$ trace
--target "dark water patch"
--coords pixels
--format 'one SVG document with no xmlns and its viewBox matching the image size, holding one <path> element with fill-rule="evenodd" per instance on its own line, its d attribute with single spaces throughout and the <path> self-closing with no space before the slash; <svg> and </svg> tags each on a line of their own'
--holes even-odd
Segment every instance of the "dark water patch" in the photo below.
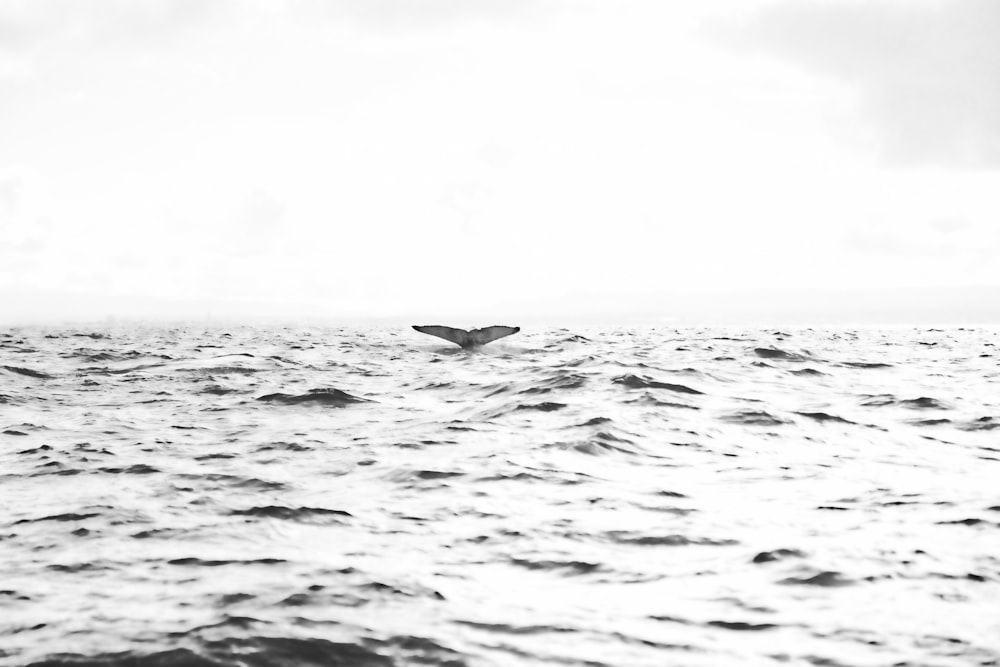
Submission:
<svg viewBox="0 0 1000 667">
<path fill-rule="evenodd" d="M 47 373 L 26 368 L 14 366 L 0 366 L 3 369 L 16 374 L 38 379 L 51 379 L 53 376 Z"/>
<path fill-rule="evenodd" d="M 48 427 L 27 422 L 23 422 L 19 424 L 12 424 L 7 427 L 9 428 L 16 429 L 21 431 L 28 432 L 44 431 L 49 430 Z"/>
<path fill-rule="evenodd" d="M 658 512 L 675 515 L 676 516 L 684 516 L 699 511 L 694 509 L 671 506 L 643 505 L 638 505 L 637 503 L 636 507 L 649 511 Z"/>
<path fill-rule="evenodd" d="M 3 590 L 0 590 L 0 598 L 4 598 L 27 601 L 28 600 L 32 600 L 30 596 L 20 594 L 14 590 L 7 589 Z M 0 657 L 2 657 L 2 652 L 0 652 Z"/>
<path fill-rule="evenodd" d="M 589 364 L 590 364 L 598 360 L 597 358 L 591 355 L 586 355 L 586 356 L 559 364 L 558 368 L 575 368 Z"/>
<path fill-rule="evenodd" d="M 938 409 L 940 410 L 949 409 L 949 406 L 943 402 L 933 398 L 927 397 L 921 397 L 913 399 L 904 399 L 898 403 L 903 407 L 914 409 Z"/>
<path fill-rule="evenodd" d="M 532 410 L 546 412 L 550 412 L 561 409 L 566 407 L 566 404 L 553 402 L 541 402 L 543 403 L 531 404 L 521 404 L 516 407 L 514 411 Z"/>
<path fill-rule="evenodd" d="M 759 426 L 775 426 L 791 423 L 772 415 L 764 411 L 744 410 L 731 413 L 720 416 L 719 419 L 730 423 Z"/>
<path fill-rule="evenodd" d="M 856 424 L 856 423 L 838 416 L 823 412 L 796 412 L 794 413 L 823 423 L 829 421 L 847 424 Z"/>
<path fill-rule="evenodd" d="M 194 373 L 200 373 L 208 375 L 228 375 L 237 374 L 248 375 L 260 372 L 263 369 L 241 366 L 213 366 L 209 367 L 203 367 L 181 368 L 177 370 L 181 372 Z"/>
<path fill-rule="evenodd" d="M 53 451 L 53 447 L 47 444 L 43 444 L 38 447 L 29 449 L 23 450 L 18 451 L 17 454 L 41 454 L 41 453 Z"/>
<path fill-rule="evenodd" d="M 228 513 L 233 516 L 244 516 L 270 518 L 308 523 L 343 523 L 336 517 L 353 517 L 348 511 L 321 508 L 305 507 L 296 508 L 281 506 L 270 505 L 247 508 L 243 510 L 234 510 Z"/>
<path fill-rule="evenodd" d="M 373 600 L 368 596 L 364 597 L 342 592 L 325 592 L 319 593 L 313 591 L 306 593 L 298 593 L 290 595 L 276 604 L 286 607 L 321 606 L 325 607 L 331 605 L 342 607 L 355 608 L 368 604 Z"/>
<path fill-rule="evenodd" d="M 794 362 L 816 361 L 811 355 L 786 351 L 775 347 L 768 348 L 755 348 L 754 353 L 758 356 L 767 359 Z"/>
<path fill-rule="evenodd" d="M 150 529 L 137 532 L 131 535 L 132 538 L 137 539 L 162 538 L 174 539 L 184 534 L 185 531 L 181 529 L 171 528 L 160 528 L 156 529 Z"/>
<path fill-rule="evenodd" d="M 65 522 L 72 521 L 79 521 L 94 517 L 99 516 L 99 513 L 63 513 L 65 514 L 52 515 L 34 519 L 23 519 L 15 522 L 13 525 L 28 523 L 35 523 L 49 521 Z"/>
<path fill-rule="evenodd" d="M 446 430 L 463 432 L 476 432 L 479 430 L 471 426 L 465 425 L 461 422 L 458 424 L 453 424 L 445 427 Z"/>
<path fill-rule="evenodd" d="M 704 392 L 692 388 L 685 385 L 669 383 L 658 381 L 648 377 L 639 376 L 632 374 L 628 374 L 616 377 L 611 382 L 633 389 L 663 389 L 675 392 L 696 395 L 703 395 Z"/>
<path fill-rule="evenodd" d="M 805 552 L 795 549 L 780 548 L 774 550 L 761 552 L 754 556 L 752 562 L 757 564 L 769 562 L 773 562 L 793 558 L 802 558 L 806 557 Z"/>
<path fill-rule="evenodd" d="M 426 597 L 439 600 L 444 600 L 445 598 L 440 592 L 424 588 L 403 588 L 377 581 L 374 581 L 361 584 L 358 588 L 365 591 L 368 591 L 383 595 L 407 597 Z"/>
<path fill-rule="evenodd" d="M 630 440 L 605 431 L 602 431 L 597 433 L 594 437 L 605 442 L 629 444 L 635 444 Z"/>
<path fill-rule="evenodd" d="M 989 524 L 992 523 L 980 518 L 964 518 L 966 519 L 939 521 L 935 523 L 938 525 L 955 525 L 976 526 L 984 524 Z"/>
<path fill-rule="evenodd" d="M 179 648 L 149 653 L 131 652 L 86 656 L 75 654 L 58 654 L 43 661 L 32 663 L 31 667 L 154 667 L 234 667 L 238 665 L 249 667 L 367 667 L 392 667 L 396 664 L 393 660 L 359 644 L 333 642 L 323 639 L 308 639 L 284 637 L 253 637 L 247 638 L 231 637 L 223 639 L 198 641 L 194 648 Z"/>
<path fill-rule="evenodd" d="M 230 453 L 215 453 L 213 454 L 209 454 L 197 456 L 194 457 L 194 460 L 199 461 L 220 460 L 231 459 L 239 458 L 236 454 Z"/>
<path fill-rule="evenodd" d="M 431 481 L 440 480 L 464 476 L 465 472 L 435 470 L 433 469 L 419 469 L 417 470 L 397 470 L 392 472 L 389 476 L 393 479 L 401 482 L 424 481 Z"/>
<path fill-rule="evenodd" d="M 556 344 L 573 343 L 587 343 L 592 342 L 590 339 L 582 335 L 575 334 L 562 338 Z"/>
<path fill-rule="evenodd" d="M 644 393 L 643 395 L 633 399 L 625 401 L 626 404 L 648 405 L 656 407 L 664 407 L 695 410 L 701 409 L 697 406 L 662 400 L 648 393 Z"/>
<path fill-rule="evenodd" d="M 997 419 L 991 416 L 984 416 L 973 421 L 962 424 L 958 428 L 964 431 L 972 432 L 979 431 L 988 431 L 1000 428 L 1000 419 Z"/>
<path fill-rule="evenodd" d="M 570 450 L 591 456 L 599 456 L 611 454 L 625 454 L 634 456 L 640 453 L 633 448 L 627 446 L 628 441 L 619 441 L 623 444 L 616 444 L 613 440 L 599 440 L 575 442 L 560 442 L 543 445 L 544 448 L 553 448 L 563 450 Z"/>
<path fill-rule="evenodd" d="M 569 560 L 539 560 L 524 558 L 511 557 L 509 562 L 520 567 L 531 570 L 547 571 L 571 575 L 585 575 L 604 570 L 602 565 L 585 561 Z"/>
<path fill-rule="evenodd" d="M 106 572 L 116 569 L 110 564 L 99 562 L 80 562 L 71 564 L 53 564 L 47 565 L 45 569 L 50 571 L 71 574 L 82 572 Z"/>
<path fill-rule="evenodd" d="M 258 491 L 278 491 L 287 489 L 287 485 L 282 482 L 270 481 L 252 477 L 246 477 L 221 473 L 194 474 L 190 473 L 181 473 L 174 476 L 179 479 L 201 482 L 220 483 L 234 488 Z"/>
<path fill-rule="evenodd" d="M 934 426 L 951 423 L 951 420 L 946 418 L 940 418 L 938 419 L 922 419 L 908 420 L 907 423 L 917 426 Z"/>
<path fill-rule="evenodd" d="M 281 364 L 289 365 L 294 366 L 303 366 L 300 362 L 284 357 L 277 355 L 271 355 L 266 357 L 267 359 L 279 362 Z"/>
<path fill-rule="evenodd" d="M 78 348 L 77 350 L 59 355 L 64 358 L 77 358 L 90 363 L 118 363 L 126 361 L 132 361 L 138 358 L 145 357 L 164 359 L 169 360 L 174 358 L 168 355 L 148 353 L 137 350 L 130 350 L 117 352 L 101 351 L 96 351 L 93 349 Z"/>
<path fill-rule="evenodd" d="M 141 364 L 125 368 L 93 367 L 81 368 L 80 372 L 99 375 L 124 375 L 139 371 L 163 367 L 167 364 L 161 363 L 151 363 L 147 364 Z"/>
<path fill-rule="evenodd" d="M 427 384 L 417 388 L 417 390 L 425 390 L 446 389 L 450 389 L 455 387 L 454 383 L 442 381 L 434 381 Z"/>
<path fill-rule="evenodd" d="M 690 620 L 679 617 L 660 614 L 649 615 L 648 618 L 655 621 L 673 623 L 683 625 L 691 625 L 694 623 Z"/>
<path fill-rule="evenodd" d="M 767 623 L 761 623 L 759 624 L 744 622 L 713 620 L 706 623 L 707 626 L 716 627 L 729 630 L 740 631 L 763 631 L 773 629 L 780 626 L 775 624 Z"/>
<path fill-rule="evenodd" d="M 567 372 L 557 371 L 552 378 L 545 379 L 535 385 L 517 392 L 519 394 L 540 394 L 566 390 L 579 389 L 585 386 L 587 379 L 585 376 Z"/>
<path fill-rule="evenodd" d="M 616 543 L 641 546 L 728 546 L 740 544 L 737 540 L 729 539 L 696 538 L 678 534 L 666 535 L 640 535 L 626 531 L 611 531 L 605 534 Z"/>
<path fill-rule="evenodd" d="M 287 483 L 255 478 L 246 478 L 237 476 L 221 475 L 210 475 L 211 478 L 230 478 L 233 488 L 245 489 L 275 491 L 288 489 Z"/>
<path fill-rule="evenodd" d="M 2 432 L 4 435 L 17 436 L 27 436 L 28 434 L 24 432 L 13 429 L 7 429 Z"/>
<path fill-rule="evenodd" d="M 83 470 L 75 468 L 69 468 L 61 463 L 55 462 L 51 462 L 38 467 L 47 469 L 42 471 L 33 473 L 29 476 L 34 477 L 40 477 L 52 475 L 59 476 L 71 476 L 80 474 L 84 472 Z"/>
<path fill-rule="evenodd" d="M 589 427 L 602 425 L 607 424 L 612 422 L 612 418 L 602 417 L 595 417 L 583 423 L 575 425 L 569 428 Z"/>
<path fill-rule="evenodd" d="M 239 390 L 224 387 L 219 385 L 212 385 L 203 389 L 199 393 L 203 394 L 216 395 L 225 395 L 236 392 Z"/>
<path fill-rule="evenodd" d="M 269 394 L 257 398 L 258 401 L 283 403 L 287 405 L 308 404 L 313 404 L 336 407 L 342 407 L 353 404 L 371 402 L 367 399 L 357 397 L 335 388 L 327 389 L 311 389 L 306 394 L 292 395 L 280 393 Z"/>
<path fill-rule="evenodd" d="M 127 467 L 102 467 L 97 469 L 100 472 L 111 474 L 127 474 L 144 475 L 158 473 L 162 471 L 147 464 L 135 464 Z"/>
<path fill-rule="evenodd" d="M 791 577 L 780 580 L 778 584 L 824 587 L 842 587 L 854 585 L 854 581 L 846 577 L 842 573 L 835 571 L 823 571 L 810 576 L 798 577 Z"/>
<path fill-rule="evenodd" d="M 948 409 L 951 407 L 939 400 L 929 397 L 921 397 L 910 399 L 901 399 L 892 394 L 881 394 L 877 395 L 866 395 L 865 400 L 860 404 L 867 407 L 878 407 L 897 406 L 912 409 Z"/>
<path fill-rule="evenodd" d="M 487 623 L 463 620 L 459 619 L 455 623 L 487 632 L 496 633 L 518 635 L 529 635 L 563 633 L 572 633 L 577 631 L 571 628 L 559 626 L 545 625 L 527 625 L 525 626 L 500 623 Z"/>
<path fill-rule="evenodd" d="M 801 369 L 796 369 L 788 371 L 789 373 L 802 376 L 823 376 L 828 375 L 814 368 L 803 368 Z"/>
<path fill-rule="evenodd" d="M 236 605 L 257 598 L 257 596 L 252 594 L 239 592 L 237 593 L 223 594 L 219 596 L 215 604 L 220 607 L 224 607 Z"/>
<path fill-rule="evenodd" d="M 513 385 L 505 383 L 493 383 L 482 387 L 486 397 L 491 397 L 512 391 L 514 389 Z"/>
<path fill-rule="evenodd" d="M 460 654 L 453 650 L 431 639 L 417 636 L 402 635 L 391 637 L 385 640 L 367 640 L 366 644 L 372 648 L 391 655 L 395 660 L 392 664 L 400 666 L 407 665 L 426 665 L 442 667 L 469 667 Z M 377 667 L 362 664 L 360 667 Z"/>
<path fill-rule="evenodd" d="M 671 652 L 702 653 L 704 649 L 690 644 L 668 643 L 659 641 L 655 641 L 644 637 L 638 637 L 620 632 L 611 632 L 604 635 L 609 639 L 626 645 L 637 646 L 647 649 L 654 649 L 663 652 Z M 616 665 L 594 661 L 589 661 L 581 663 L 581 667 L 619 667 Z"/>
<path fill-rule="evenodd" d="M 252 451 L 256 452 L 277 451 L 302 452 L 313 451 L 313 447 L 292 442 L 272 442 L 257 447 Z"/>
<path fill-rule="evenodd" d="M 203 559 L 192 557 L 187 557 L 168 560 L 167 564 L 178 566 L 213 567 L 232 565 L 274 565 L 288 562 L 284 559 L 272 558 L 244 559 L 221 560 Z"/>
<path fill-rule="evenodd" d="M 521 481 L 534 482 L 547 481 L 547 478 L 524 471 L 516 473 L 502 473 L 478 478 L 474 481 L 481 482 L 512 481 Z"/>
<path fill-rule="evenodd" d="M 888 363 L 880 362 L 843 362 L 839 365 L 846 367 L 860 369 L 871 369 L 890 368 L 894 365 Z"/>
</svg>

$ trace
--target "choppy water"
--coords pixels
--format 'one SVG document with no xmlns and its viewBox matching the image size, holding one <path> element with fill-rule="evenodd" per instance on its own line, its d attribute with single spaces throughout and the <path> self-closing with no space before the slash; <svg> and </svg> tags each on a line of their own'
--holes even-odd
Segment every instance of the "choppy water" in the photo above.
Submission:
<svg viewBox="0 0 1000 667">
<path fill-rule="evenodd" d="M 194 665 L 449 665 L 995 665 L 1000 654 L 1000 338 L 995 330 L 793 331 L 714 329 L 528 330 L 478 351 L 466 352 L 408 330 L 147 328 L 88 331 L 21 329 L 0 333 L 0 666 L 71 661 L 135 667 Z"/>
</svg>

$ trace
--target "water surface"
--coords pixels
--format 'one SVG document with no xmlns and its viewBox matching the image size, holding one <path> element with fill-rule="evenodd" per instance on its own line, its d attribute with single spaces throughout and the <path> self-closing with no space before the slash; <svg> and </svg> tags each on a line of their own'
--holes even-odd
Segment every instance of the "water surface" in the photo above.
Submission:
<svg viewBox="0 0 1000 667">
<path fill-rule="evenodd" d="M 477 351 L 465 351 L 405 329 L 235 328 L 0 329 L 0 666 L 68 662 L 109 665 L 470 665 L 993 665 L 1000 657 L 1000 340 L 995 330 L 528 329 Z"/>
</svg>

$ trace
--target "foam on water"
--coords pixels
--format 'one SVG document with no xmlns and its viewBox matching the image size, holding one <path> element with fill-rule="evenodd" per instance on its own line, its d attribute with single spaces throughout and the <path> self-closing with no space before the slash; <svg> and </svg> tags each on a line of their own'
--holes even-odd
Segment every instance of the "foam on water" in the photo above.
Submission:
<svg viewBox="0 0 1000 667">
<path fill-rule="evenodd" d="M 677 664 L 996 665 L 1000 654 L 1000 441 L 1000 338 L 994 330 L 791 331 L 700 329 L 528 330 L 478 351 L 453 350 L 408 330 L 135 328 L 101 331 L 11 330 L 0 337 L 0 665 L 451 665 L 650 665 Z"/>
</svg>

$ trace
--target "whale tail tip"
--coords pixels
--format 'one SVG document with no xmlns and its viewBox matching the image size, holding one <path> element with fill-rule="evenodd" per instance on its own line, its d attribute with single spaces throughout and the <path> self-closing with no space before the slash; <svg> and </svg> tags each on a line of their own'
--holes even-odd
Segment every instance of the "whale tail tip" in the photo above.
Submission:
<svg viewBox="0 0 1000 667">
<path fill-rule="evenodd" d="M 419 332 L 441 338 L 465 348 L 469 348 L 484 345 L 496 340 L 520 332 L 520 327 L 496 325 L 478 329 L 467 330 L 437 325 L 413 325 L 413 329 Z"/>
</svg>

